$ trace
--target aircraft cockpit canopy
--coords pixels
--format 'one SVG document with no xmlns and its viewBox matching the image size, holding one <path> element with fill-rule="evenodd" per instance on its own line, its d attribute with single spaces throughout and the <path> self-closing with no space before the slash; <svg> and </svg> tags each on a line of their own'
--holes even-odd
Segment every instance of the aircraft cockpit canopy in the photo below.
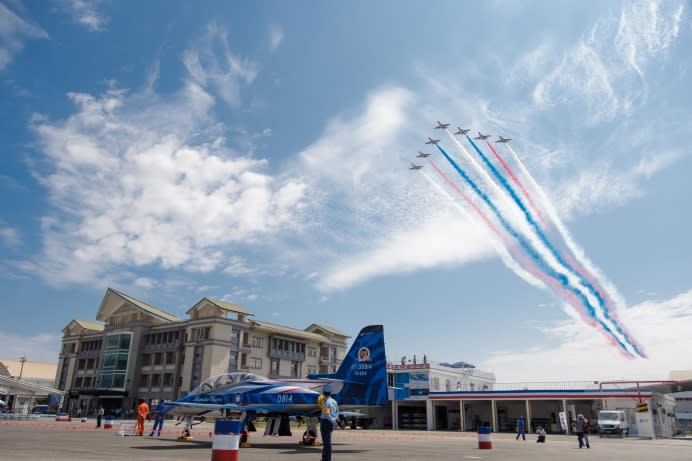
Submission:
<svg viewBox="0 0 692 461">
<path fill-rule="evenodd" d="M 265 379 L 255 374 L 244 372 L 232 372 L 211 377 L 201 383 L 192 391 L 187 395 L 194 395 L 208 392 L 213 390 L 222 388 L 248 381 L 262 381 Z"/>
</svg>

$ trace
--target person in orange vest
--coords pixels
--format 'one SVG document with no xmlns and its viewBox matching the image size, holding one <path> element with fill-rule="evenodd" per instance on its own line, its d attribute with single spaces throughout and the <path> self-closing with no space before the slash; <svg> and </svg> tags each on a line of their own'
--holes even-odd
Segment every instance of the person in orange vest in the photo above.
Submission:
<svg viewBox="0 0 692 461">
<path fill-rule="evenodd" d="M 149 413 L 149 407 L 146 402 L 141 398 L 137 407 L 137 425 L 136 432 L 138 436 L 143 436 L 145 419 L 146 419 Z"/>
</svg>

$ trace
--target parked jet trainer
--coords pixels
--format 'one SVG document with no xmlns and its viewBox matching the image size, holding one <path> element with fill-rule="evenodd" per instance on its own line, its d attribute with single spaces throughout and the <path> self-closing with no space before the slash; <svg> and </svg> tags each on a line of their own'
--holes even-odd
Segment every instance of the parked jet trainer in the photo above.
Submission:
<svg viewBox="0 0 692 461">
<path fill-rule="evenodd" d="M 233 372 L 209 378 L 179 400 L 167 403 L 166 413 L 185 417 L 185 434 L 194 423 L 194 418 L 215 414 L 240 414 L 244 426 L 252 427 L 252 422 L 259 417 L 267 417 L 267 429 L 274 435 L 290 435 L 281 428 L 288 427 L 289 416 L 299 416 L 308 418 L 306 435 L 312 431 L 308 440 L 314 440 L 319 412 L 317 398 L 325 389 L 330 391 L 342 410 L 384 405 L 388 401 L 386 363 L 383 328 L 382 324 L 363 327 L 335 374 L 310 375 L 307 379 L 271 379 L 245 372 Z M 340 411 L 345 416 L 357 414 L 349 411 Z"/>
</svg>

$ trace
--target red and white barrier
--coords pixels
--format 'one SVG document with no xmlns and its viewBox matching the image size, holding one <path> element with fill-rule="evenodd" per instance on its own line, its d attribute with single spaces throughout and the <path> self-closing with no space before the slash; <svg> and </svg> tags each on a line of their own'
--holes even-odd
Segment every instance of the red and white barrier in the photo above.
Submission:
<svg viewBox="0 0 692 461">
<path fill-rule="evenodd" d="M 482 427 L 478 429 L 478 449 L 492 449 L 491 432 L 491 427 Z"/>
<path fill-rule="evenodd" d="M 214 433 L 212 439 L 212 450 L 211 461 L 237 461 L 238 457 L 239 443 L 242 424 L 241 420 L 226 420 L 218 419 L 215 423 Z"/>
</svg>

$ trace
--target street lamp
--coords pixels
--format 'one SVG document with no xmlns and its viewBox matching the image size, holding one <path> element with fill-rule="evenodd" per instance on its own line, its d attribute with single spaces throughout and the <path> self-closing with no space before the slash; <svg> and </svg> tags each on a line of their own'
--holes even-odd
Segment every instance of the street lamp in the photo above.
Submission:
<svg viewBox="0 0 692 461">
<path fill-rule="evenodd" d="M 19 360 L 21 364 L 19 378 L 17 379 L 21 380 L 23 372 L 24 363 L 26 362 L 26 358 L 25 355 L 22 355 Z"/>
</svg>

